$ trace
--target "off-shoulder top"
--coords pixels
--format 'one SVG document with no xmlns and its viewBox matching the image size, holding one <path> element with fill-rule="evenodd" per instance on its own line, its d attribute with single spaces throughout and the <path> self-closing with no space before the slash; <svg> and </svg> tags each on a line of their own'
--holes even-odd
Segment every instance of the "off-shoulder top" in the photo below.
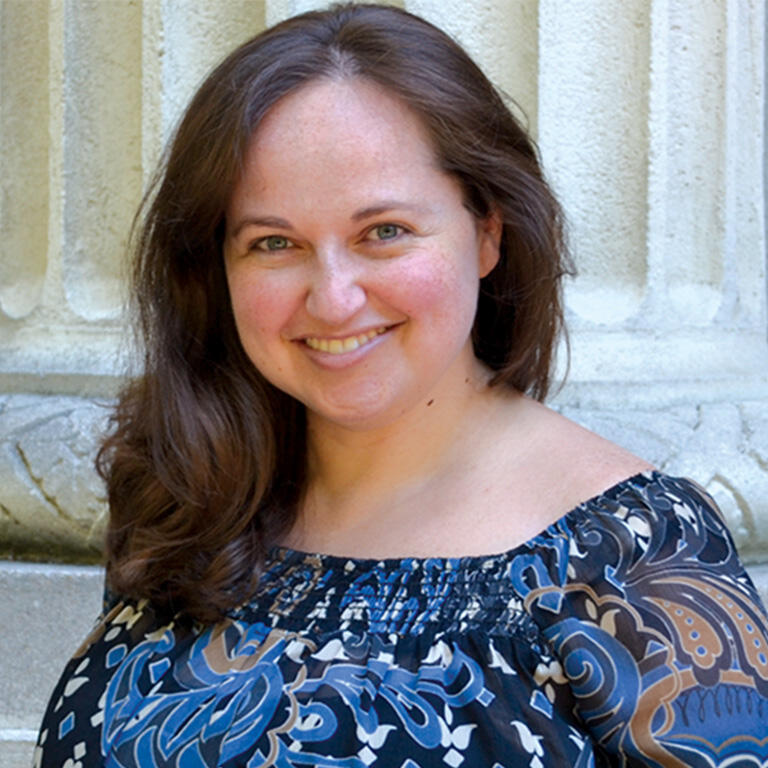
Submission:
<svg viewBox="0 0 768 768">
<path fill-rule="evenodd" d="M 35 766 L 93 767 L 316 766 L 340 768 L 513 768 L 517 766 L 764 766 L 768 764 L 768 619 L 719 513 L 704 492 L 690 481 L 654 472 L 636 475 L 575 508 L 530 541 L 502 554 L 456 558 L 358 559 L 274 548 L 254 598 L 211 627 L 161 616 L 145 601 L 112 600 L 93 632 L 69 664 L 53 694 L 41 728 Z"/>
</svg>

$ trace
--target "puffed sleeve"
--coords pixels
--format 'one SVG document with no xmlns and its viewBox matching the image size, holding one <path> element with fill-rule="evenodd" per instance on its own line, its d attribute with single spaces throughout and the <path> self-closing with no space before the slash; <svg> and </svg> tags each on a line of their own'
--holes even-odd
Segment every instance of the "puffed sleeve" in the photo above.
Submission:
<svg viewBox="0 0 768 768">
<path fill-rule="evenodd" d="M 744 570 L 724 521 L 712 500 L 693 482 L 656 473 L 641 475 L 583 506 L 569 524 L 567 565 L 556 582 L 541 583 L 527 595 L 528 608 L 549 643 L 560 667 L 552 673 L 548 692 L 557 706 L 570 709 L 581 720 L 610 765 L 680 768 L 723 766 L 765 766 L 768 760 L 768 619 L 752 582 Z"/>
<path fill-rule="evenodd" d="M 96 768 L 105 765 L 113 741 L 139 706 L 151 688 L 170 666 L 167 658 L 179 652 L 193 640 L 195 632 L 168 617 L 158 615 L 146 601 L 126 602 L 107 596 L 108 604 L 92 632 L 67 665 L 52 695 L 42 722 L 34 757 L 34 768 L 70 766 L 81 768 Z"/>
</svg>

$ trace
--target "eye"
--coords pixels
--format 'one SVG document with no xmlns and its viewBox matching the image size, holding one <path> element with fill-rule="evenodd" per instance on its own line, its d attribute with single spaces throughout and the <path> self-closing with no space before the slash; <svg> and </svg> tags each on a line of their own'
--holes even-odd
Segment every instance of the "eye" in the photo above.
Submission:
<svg viewBox="0 0 768 768">
<path fill-rule="evenodd" d="M 250 247 L 251 250 L 272 251 L 279 251 L 287 249 L 293 246 L 293 243 L 286 237 L 278 235 L 273 235 L 257 239 Z"/>
<path fill-rule="evenodd" d="M 398 225 L 389 223 L 385 223 L 373 227 L 369 232 L 369 238 L 374 240 L 383 241 L 392 240 L 396 238 L 404 232 L 404 228 Z"/>
</svg>

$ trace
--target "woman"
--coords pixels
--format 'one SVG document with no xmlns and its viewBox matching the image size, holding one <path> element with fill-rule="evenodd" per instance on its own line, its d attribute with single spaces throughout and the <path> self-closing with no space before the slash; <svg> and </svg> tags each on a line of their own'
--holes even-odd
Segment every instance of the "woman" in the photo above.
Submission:
<svg viewBox="0 0 768 768">
<path fill-rule="evenodd" d="M 231 54 L 201 86 L 178 129 L 139 231 L 135 279 L 146 372 L 123 393 L 99 465 L 109 490 L 108 595 L 104 616 L 64 673 L 41 728 L 37 765 L 328 766 L 758 765 L 768 758 L 768 624 L 712 500 L 690 481 L 666 477 L 638 459 L 543 407 L 561 317 L 560 280 L 567 269 L 559 209 L 541 175 L 535 148 L 486 79 L 458 46 L 430 24 L 395 8 L 352 5 L 293 18 L 264 33 Z"/>
</svg>

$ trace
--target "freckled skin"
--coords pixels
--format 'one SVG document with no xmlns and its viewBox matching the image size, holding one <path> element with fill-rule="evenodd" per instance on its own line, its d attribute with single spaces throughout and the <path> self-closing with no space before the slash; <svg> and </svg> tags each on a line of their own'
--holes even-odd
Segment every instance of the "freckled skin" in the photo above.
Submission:
<svg viewBox="0 0 768 768">
<path fill-rule="evenodd" d="M 459 183 L 438 169 L 432 148 L 418 119 L 400 101 L 377 86 L 361 79 L 320 80 L 308 85 L 279 102 L 262 122 L 247 152 L 244 173 L 235 188 L 228 207 L 224 257 L 237 330 L 247 354 L 269 381 L 307 405 L 310 417 L 357 430 L 386 425 L 424 402 L 455 392 L 478 371 L 469 338 L 475 312 L 480 278 L 492 269 L 498 257 L 499 226 L 493 219 L 479 223 L 464 207 Z M 386 331 L 348 354 L 335 356 L 309 347 L 304 339 L 342 339 L 375 329 Z"/>
</svg>

